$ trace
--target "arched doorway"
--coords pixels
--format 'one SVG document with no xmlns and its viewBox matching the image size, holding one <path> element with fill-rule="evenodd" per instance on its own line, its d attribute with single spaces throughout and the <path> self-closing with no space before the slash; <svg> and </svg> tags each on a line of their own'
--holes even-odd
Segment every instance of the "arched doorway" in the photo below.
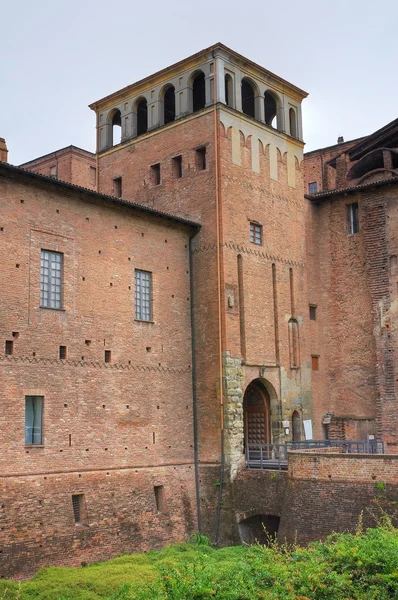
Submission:
<svg viewBox="0 0 398 600">
<path fill-rule="evenodd" d="M 244 414 L 244 435 L 245 451 L 251 445 L 267 444 L 271 442 L 270 404 L 270 397 L 268 391 L 260 380 L 256 379 L 250 383 L 246 389 L 243 402 Z"/>
<path fill-rule="evenodd" d="M 301 419 L 300 415 L 298 411 L 294 411 L 292 417 L 292 441 L 295 442 L 301 441 Z"/>
<path fill-rule="evenodd" d="M 259 543 L 263 545 L 267 545 L 277 538 L 280 521 L 280 517 L 275 515 L 261 514 L 257 514 L 241 521 L 238 526 L 239 535 L 242 543 L 250 544 Z"/>
</svg>

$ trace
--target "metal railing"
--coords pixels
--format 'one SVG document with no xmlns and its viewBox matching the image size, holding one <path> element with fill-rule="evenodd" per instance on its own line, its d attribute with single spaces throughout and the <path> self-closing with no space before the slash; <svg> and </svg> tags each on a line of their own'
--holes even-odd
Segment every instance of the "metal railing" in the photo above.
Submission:
<svg viewBox="0 0 398 600">
<path fill-rule="evenodd" d="M 246 467 L 253 469 L 271 469 L 286 470 L 288 462 L 288 452 L 292 450 L 313 450 L 326 448 L 337 447 L 339 452 L 351 454 L 385 454 L 385 443 L 377 440 L 348 441 L 346 440 L 308 440 L 310 441 L 292 442 L 286 442 L 282 444 L 249 444 L 246 448 Z"/>
</svg>

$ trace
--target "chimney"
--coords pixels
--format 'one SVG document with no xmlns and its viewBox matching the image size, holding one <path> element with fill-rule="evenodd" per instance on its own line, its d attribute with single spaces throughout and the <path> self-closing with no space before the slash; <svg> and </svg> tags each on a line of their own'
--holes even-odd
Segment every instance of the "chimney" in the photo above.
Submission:
<svg viewBox="0 0 398 600">
<path fill-rule="evenodd" d="M 8 161 L 8 151 L 5 139 L 0 137 L 0 161 L 3 162 L 7 163 Z"/>
<path fill-rule="evenodd" d="M 339 136 L 337 140 L 338 145 L 339 144 L 344 143 L 344 138 L 343 136 Z"/>
</svg>

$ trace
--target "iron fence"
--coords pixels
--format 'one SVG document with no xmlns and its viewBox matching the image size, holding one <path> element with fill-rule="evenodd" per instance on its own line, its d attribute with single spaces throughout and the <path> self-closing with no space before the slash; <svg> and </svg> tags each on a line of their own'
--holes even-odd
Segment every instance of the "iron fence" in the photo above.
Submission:
<svg viewBox="0 0 398 600">
<path fill-rule="evenodd" d="M 292 450 L 304 450 L 319 449 L 337 447 L 341 453 L 356 454 L 385 454 L 385 443 L 378 440 L 349 441 L 345 440 L 308 440 L 310 441 L 290 442 L 286 442 L 282 444 L 251 444 L 247 446 L 245 451 L 247 468 L 258 469 L 271 469 L 286 470 L 288 462 L 288 452 Z"/>
</svg>

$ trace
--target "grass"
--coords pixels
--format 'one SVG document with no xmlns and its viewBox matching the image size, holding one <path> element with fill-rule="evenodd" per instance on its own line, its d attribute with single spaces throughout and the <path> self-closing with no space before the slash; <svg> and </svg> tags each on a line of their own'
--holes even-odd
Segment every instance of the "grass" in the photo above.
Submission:
<svg viewBox="0 0 398 600">
<path fill-rule="evenodd" d="M 43 569 L 32 579 L 21 584 L 0 580 L 0 600 L 7 600 L 179 600 L 398 600 L 398 532 L 387 518 L 378 528 L 362 531 L 360 525 L 356 534 L 333 534 L 323 543 L 317 542 L 305 547 L 272 544 L 268 547 L 256 545 L 249 547 L 244 546 L 215 549 L 206 544 L 202 535 L 193 542 L 170 546 L 159 552 L 152 551 L 144 554 L 125 555 L 103 563 L 81 568 L 62 568 L 56 567 Z"/>
</svg>

